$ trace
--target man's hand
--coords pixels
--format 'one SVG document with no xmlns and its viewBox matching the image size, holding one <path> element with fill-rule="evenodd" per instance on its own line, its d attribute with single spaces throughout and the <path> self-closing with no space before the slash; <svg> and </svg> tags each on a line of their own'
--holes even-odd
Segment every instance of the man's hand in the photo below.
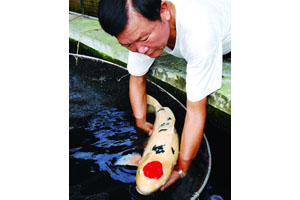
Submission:
<svg viewBox="0 0 300 200">
<path fill-rule="evenodd" d="M 152 124 L 148 122 L 146 122 L 146 120 L 142 118 L 143 119 L 140 119 L 136 118 L 136 126 L 146 133 L 150 136 L 152 134 L 153 128 L 153 124 Z"/>
<path fill-rule="evenodd" d="M 179 179 L 181 178 L 180 174 L 175 170 L 173 170 L 170 177 L 164 186 L 161 187 L 161 191 L 162 191 L 171 185 Z"/>
</svg>

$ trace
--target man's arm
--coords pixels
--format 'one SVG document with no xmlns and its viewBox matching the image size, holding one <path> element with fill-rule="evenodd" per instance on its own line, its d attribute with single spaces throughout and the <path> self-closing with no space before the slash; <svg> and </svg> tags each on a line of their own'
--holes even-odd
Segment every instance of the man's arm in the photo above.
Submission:
<svg viewBox="0 0 300 200">
<path fill-rule="evenodd" d="M 187 101 L 187 110 L 184 127 L 182 137 L 180 149 L 179 162 L 178 161 L 179 168 L 183 170 L 186 173 L 188 169 L 192 160 L 196 157 L 198 151 L 202 140 L 203 135 L 206 116 L 206 105 L 207 97 L 205 97 L 205 98 L 197 102 L 192 102 L 188 100 Z"/>
<path fill-rule="evenodd" d="M 176 167 L 180 169 L 185 172 L 187 172 L 193 159 L 195 158 L 199 149 L 203 136 L 205 122 L 206 116 L 206 107 L 207 97 L 201 100 L 196 102 L 192 102 L 187 99 L 187 109 L 185 121 L 181 139 L 179 159 Z M 173 170 L 172 174 L 168 181 L 161 189 L 162 190 L 168 187 L 181 177 L 177 171 Z"/>
<path fill-rule="evenodd" d="M 153 124 L 146 122 L 146 114 L 147 102 L 146 104 L 147 99 L 146 90 L 146 76 L 136 76 L 130 75 L 129 86 L 129 94 L 131 105 L 136 121 L 136 126 L 144 131 L 150 135 L 152 134 Z"/>
</svg>

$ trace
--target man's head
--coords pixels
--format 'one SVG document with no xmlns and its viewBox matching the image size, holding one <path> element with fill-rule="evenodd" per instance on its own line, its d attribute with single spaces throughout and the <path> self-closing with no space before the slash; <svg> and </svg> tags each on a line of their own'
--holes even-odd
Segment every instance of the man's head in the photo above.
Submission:
<svg viewBox="0 0 300 200">
<path fill-rule="evenodd" d="M 138 52 L 153 57 L 158 57 L 167 44 L 170 33 L 169 19 L 171 18 L 170 9 L 165 1 L 157 0 L 100 0 L 99 5 L 99 22 L 103 29 L 108 33 L 116 37 L 121 45 L 134 52 Z"/>
</svg>

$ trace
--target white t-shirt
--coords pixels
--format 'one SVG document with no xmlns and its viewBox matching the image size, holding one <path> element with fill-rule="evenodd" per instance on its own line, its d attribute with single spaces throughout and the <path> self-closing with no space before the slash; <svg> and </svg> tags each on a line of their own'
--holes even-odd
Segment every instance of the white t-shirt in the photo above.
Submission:
<svg viewBox="0 0 300 200">
<path fill-rule="evenodd" d="M 174 49 L 172 50 L 167 47 L 163 50 L 177 57 L 184 58 L 187 62 L 186 86 L 187 98 L 191 101 L 199 101 L 221 87 L 222 83 L 222 67 L 223 55 L 229 53 L 231 50 L 231 0 L 170 0 L 174 3 L 176 10 L 176 41 Z M 130 74 L 137 76 L 142 76 L 146 74 L 155 59 L 139 53 L 129 52 L 128 63 L 127 67 Z"/>
</svg>

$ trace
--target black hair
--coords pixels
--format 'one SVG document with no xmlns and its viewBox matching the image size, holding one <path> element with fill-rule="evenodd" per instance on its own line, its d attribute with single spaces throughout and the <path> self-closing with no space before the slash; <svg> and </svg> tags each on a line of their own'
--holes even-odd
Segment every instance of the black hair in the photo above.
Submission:
<svg viewBox="0 0 300 200">
<path fill-rule="evenodd" d="M 119 34 L 124 30 L 128 20 L 128 13 L 127 0 L 100 0 L 98 6 L 98 16 L 99 22 L 104 31 L 115 37 Z M 151 21 L 161 20 L 160 16 L 161 0 L 132 0 L 132 4 L 136 11 L 146 18 Z"/>
<path fill-rule="evenodd" d="M 99 22 L 102 28 L 108 33 L 113 36 L 116 36 L 123 31 L 127 23 L 128 18 L 127 14 L 126 1 L 128 0 L 101 0 L 99 1 L 98 10 L 98 16 Z"/>
<path fill-rule="evenodd" d="M 161 20 L 160 13 L 161 4 L 161 0 L 132 0 L 133 7 L 134 7 L 136 11 L 146 18 L 151 21 L 160 20 Z"/>
</svg>

